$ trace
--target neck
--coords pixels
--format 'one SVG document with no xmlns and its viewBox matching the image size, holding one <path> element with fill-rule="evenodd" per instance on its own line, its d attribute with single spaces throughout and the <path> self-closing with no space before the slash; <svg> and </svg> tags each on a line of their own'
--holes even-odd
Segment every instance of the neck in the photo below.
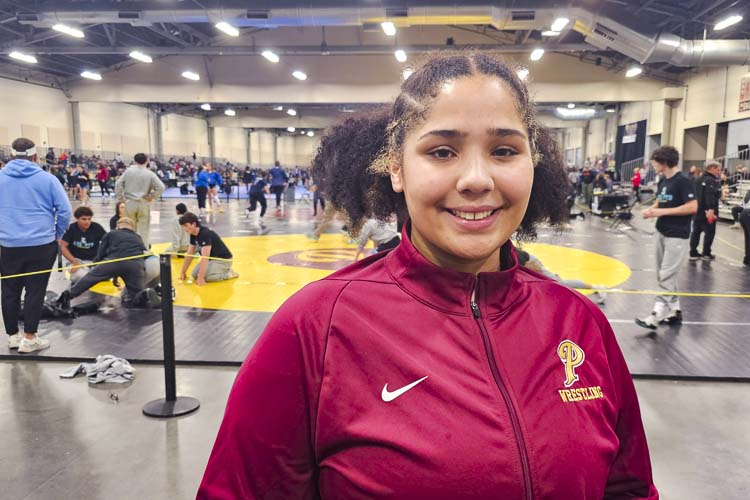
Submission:
<svg viewBox="0 0 750 500">
<path fill-rule="evenodd" d="M 679 170 L 677 166 L 669 168 L 665 168 L 663 172 L 665 176 L 665 178 L 669 179 L 675 175 L 679 172 Z"/>
</svg>

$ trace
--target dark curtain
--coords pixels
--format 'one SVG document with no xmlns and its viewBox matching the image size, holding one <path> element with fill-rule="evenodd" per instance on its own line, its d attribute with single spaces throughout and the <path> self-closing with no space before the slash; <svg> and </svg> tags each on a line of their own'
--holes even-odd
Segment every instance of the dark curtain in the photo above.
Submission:
<svg viewBox="0 0 750 500">
<path fill-rule="evenodd" d="M 636 137 L 635 142 L 623 143 L 623 138 L 626 134 L 626 129 L 629 125 L 623 125 L 618 127 L 615 149 L 616 170 L 618 178 L 620 177 L 620 170 L 622 163 L 640 158 L 644 156 L 645 152 L 647 121 L 643 120 L 635 123 L 635 133 Z M 631 130 L 633 124 L 630 124 Z"/>
</svg>

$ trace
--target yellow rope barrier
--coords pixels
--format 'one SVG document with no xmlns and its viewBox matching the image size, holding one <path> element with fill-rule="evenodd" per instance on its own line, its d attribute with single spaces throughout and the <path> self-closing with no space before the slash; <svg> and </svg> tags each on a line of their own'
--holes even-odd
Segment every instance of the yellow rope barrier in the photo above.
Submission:
<svg viewBox="0 0 750 500">
<path fill-rule="evenodd" d="M 54 268 L 47 270 L 43 270 L 17 274 L 4 276 L 0 276 L 0 280 L 10 279 L 42 274 L 55 272 L 56 271 L 66 271 L 88 267 L 93 267 L 109 263 L 111 263 L 132 260 L 145 258 L 157 255 L 156 254 L 150 253 L 145 253 L 145 254 L 102 261 L 91 263 L 67 266 L 62 268 Z"/>
</svg>

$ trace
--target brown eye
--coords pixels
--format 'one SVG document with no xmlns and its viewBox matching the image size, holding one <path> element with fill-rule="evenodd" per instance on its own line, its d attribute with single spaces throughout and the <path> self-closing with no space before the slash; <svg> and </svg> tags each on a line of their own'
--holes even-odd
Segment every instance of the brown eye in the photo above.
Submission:
<svg viewBox="0 0 750 500">
<path fill-rule="evenodd" d="M 504 147 L 502 147 L 497 149 L 493 152 L 493 156 L 508 157 L 510 157 L 518 154 L 518 150 L 517 152 L 514 148 Z"/>
<path fill-rule="evenodd" d="M 429 155 L 437 159 L 448 159 L 455 156 L 455 153 L 451 150 L 447 148 L 439 148 L 429 152 L 428 155 Z"/>
</svg>

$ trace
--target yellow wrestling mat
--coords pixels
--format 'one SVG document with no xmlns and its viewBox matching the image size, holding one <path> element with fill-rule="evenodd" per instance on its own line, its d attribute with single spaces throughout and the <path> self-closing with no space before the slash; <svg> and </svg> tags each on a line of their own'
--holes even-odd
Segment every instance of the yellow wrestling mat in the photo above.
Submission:
<svg viewBox="0 0 750 500">
<path fill-rule="evenodd" d="M 306 284 L 320 279 L 353 262 L 357 247 L 348 243 L 348 238 L 340 234 L 323 234 L 318 242 L 311 241 L 303 235 L 272 235 L 222 238 L 234 256 L 233 268 L 241 275 L 237 279 L 198 286 L 189 279 L 184 282 L 177 281 L 183 260 L 172 258 L 172 274 L 176 293 L 175 306 L 196 308 L 241 311 L 275 312 L 282 303 Z M 592 252 L 560 246 L 538 243 L 525 243 L 522 248 L 540 259 L 548 269 L 566 279 L 578 279 L 588 283 L 613 287 L 626 281 L 631 273 L 629 268 L 619 260 Z M 95 292 L 119 297 L 119 291 L 109 282 L 102 282 L 91 289 Z M 167 248 L 167 243 L 153 245 L 153 250 L 157 254 Z M 194 259 L 193 266 L 199 260 Z"/>
</svg>

